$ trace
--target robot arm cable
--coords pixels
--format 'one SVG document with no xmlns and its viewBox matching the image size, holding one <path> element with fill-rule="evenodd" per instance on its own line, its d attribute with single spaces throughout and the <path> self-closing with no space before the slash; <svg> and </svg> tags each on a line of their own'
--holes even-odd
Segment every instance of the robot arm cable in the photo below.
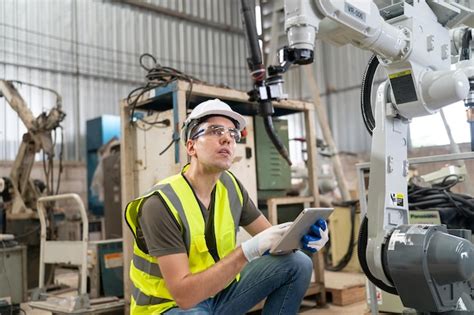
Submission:
<svg viewBox="0 0 474 315">
<path fill-rule="evenodd" d="M 244 25 L 250 56 L 247 60 L 251 76 L 254 82 L 254 88 L 249 94 L 252 101 L 256 101 L 260 104 L 258 111 L 260 115 L 264 118 L 264 125 L 268 136 L 279 153 L 286 160 L 289 165 L 292 165 L 287 148 L 283 144 L 276 133 L 273 126 L 272 117 L 274 111 L 271 99 L 266 95 L 262 95 L 268 93 L 265 78 L 265 68 L 263 64 L 258 40 L 258 36 L 255 25 L 255 20 L 250 2 L 247 0 L 241 0 L 242 12 L 242 20 Z M 282 82 L 281 78 L 277 77 L 277 81 Z"/>
<path fill-rule="evenodd" d="M 398 295 L 397 288 L 389 286 L 382 281 L 376 278 L 372 273 L 369 268 L 367 264 L 366 252 L 367 248 L 368 234 L 368 220 L 367 216 L 364 216 L 363 220 L 360 226 L 358 241 L 358 245 L 357 249 L 359 262 L 363 271 L 369 280 L 375 285 L 386 292 L 390 293 L 394 295 Z"/>
<path fill-rule="evenodd" d="M 371 103 L 372 88 L 376 71 L 379 65 L 379 61 L 376 55 L 372 55 L 370 58 L 367 66 L 363 76 L 361 90 L 361 107 L 362 117 L 367 130 L 371 136 L 375 127 L 375 120 L 373 114 Z"/>
</svg>

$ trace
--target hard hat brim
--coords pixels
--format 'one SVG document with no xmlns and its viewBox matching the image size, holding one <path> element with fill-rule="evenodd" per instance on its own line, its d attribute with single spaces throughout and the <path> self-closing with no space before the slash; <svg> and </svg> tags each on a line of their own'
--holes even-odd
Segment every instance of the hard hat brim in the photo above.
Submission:
<svg viewBox="0 0 474 315">
<path fill-rule="evenodd" d="M 216 110 L 205 111 L 207 112 L 192 118 L 195 119 L 199 119 L 208 116 L 221 116 L 229 118 L 238 122 L 239 126 L 239 130 L 242 131 L 246 126 L 246 121 L 244 117 L 238 113 L 233 111 L 214 109 Z"/>
</svg>

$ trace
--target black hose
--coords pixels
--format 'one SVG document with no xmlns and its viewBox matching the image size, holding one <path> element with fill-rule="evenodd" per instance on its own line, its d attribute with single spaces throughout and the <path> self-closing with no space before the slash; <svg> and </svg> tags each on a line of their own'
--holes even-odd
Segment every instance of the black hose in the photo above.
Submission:
<svg viewBox="0 0 474 315">
<path fill-rule="evenodd" d="M 250 55 L 249 59 L 253 65 L 258 65 L 262 64 L 262 60 L 258 38 L 258 37 L 254 15 L 254 11 L 250 0 L 242 0 L 241 3 L 242 7 L 242 11 L 243 25 L 245 30 L 245 34 L 247 39 L 249 53 Z"/>
<path fill-rule="evenodd" d="M 249 68 L 251 72 L 251 76 L 254 81 L 254 91 L 258 91 L 259 87 L 265 86 L 265 68 L 262 62 L 262 59 L 254 14 L 250 0 L 241 0 L 242 12 L 242 20 L 245 31 L 250 57 L 247 59 Z M 287 148 L 283 144 L 276 133 L 274 129 L 272 118 L 273 112 L 273 106 L 270 100 L 264 100 L 257 98 L 260 105 L 259 114 L 263 117 L 265 129 L 269 138 L 281 156 L 286 160 L 289 165 L 292 165 Z"/>
<path fill-rule="evenodd" d="M 382 281 L 378 279 L 373 275 L 368 267 L 367 262 L 366 255 L 366 251 L 368 239 L 368 220 L 366 216 L 363 219 L 360 227 L 358 243 L 358 256 L 361 267 L 364 272 L 369 280 L 375 285 L 379 288 L 391 294 L 398 295 L 396 288 L 389 286 Z"/>
<path fill-rule="evenodd" d="M 465 60 L 469 60 L 471 56 L 470 55 L 470 43 L 472 39 L 472 36 L 470 28 L 465 28 L 464 33 L 462 39 L 460 55 L 460 61 Z M 474 121 L 468 121 L 470 125 L 471 143 L 471 151 L 474 151 Z M 465 105 L 468 109 L 472 109 L 472 97 L 470 92 L 467 99 L 465 99 Z M 469 78 L 470 88 L 471 93 L 474 87 L 474 82 L 473 78 Z"/>
<path fill-rule="evenodd" d="M 474 121 L 469 121 L 470 128 L 471 142 L 471 151 L 474 152 Z"/>
<path fill-rule="evenodd" d="M 462 39 L 462 43 L 460 55 L 460 60 L 469 60 L 470 58 L 470 42 L 472 39 L 470 28 L 466 28 L 463 35 Z"/>
<path fill-rule="evenodd" d="M 268 136 L 279 153 L 286 161 L 290 166 L 292 165 L 287 148 L 286 148 L 278 137 L 274 129 L 272 118 L 271 116 L 264 116 L 264 125 Z"/>
<path fill-rule="evenodd" d="M 340 271 L 346 267 L 349 263 L 353 255 L 354 247 L 355 244 L 354 241 L 355 219 L 358 201 L 357 199 L 352 201 L 348 201 L 337 205 L 345 207 L 350 207 L 350 224 L 351 222 L 350 236 L 347 250 L 345 254 L 335 266 L 331 266 L 334 262 L 333 258 L 331 264 L 329 257 L 329 250 L 325 250 L 325 269 L 331 271 Z M 331 237 L 328 242 L 329 244 Z"/>
<path fill-rule="evenodd" d="M 452 174 L 445 177 L 441 182 L 430 187 L 421 187 L 416 185 L 416 181 L 410 181 L 408 185 L 408 200 L 409 210 L 429 210 L 436 209 L 440 215 L 441 223 L 446 224 L 449 229 L 469 229 L 474 232 L 474 198 L 469 195 L 452 192 L 450 189 L 456 185 L 459 181 L 459 175 Z"/>
<path fill-rule="evenodd" d="M 362 117 L 367 130 L 371 136 L 373 134 L 373 130 L 375 127 L 375 120 L 373 114 L 371 103 L 371 97 L 372 87 L 376 71 L 379 65 L 379 61 L 376 55 L 372 55 L 369 61 L 363 76 L 361 90 L 361 107 Z"/>
</svg>

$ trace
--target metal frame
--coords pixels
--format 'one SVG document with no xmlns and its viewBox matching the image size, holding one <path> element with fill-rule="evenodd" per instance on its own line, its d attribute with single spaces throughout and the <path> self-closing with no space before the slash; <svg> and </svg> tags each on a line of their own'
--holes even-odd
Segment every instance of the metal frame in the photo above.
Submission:
<svg viewBox="0 0 474 315">
<path fill-rule="evenodd" d="M 91 305 L 87 289 L 87 269 L 89 230 L 89 222 L 85 208 L 81 199 L 78 194 L 71 193 L 67 194 L 57 195 L 39 198 L 37 204 L 38 215 L 41 225 L 40 264 L 39 287 L 33 294 L 32 301 L 29 303 L 30 307 L 48 311 L 57 314 L 95 314 L 123 309 L 124 303 L 124 299 L 112 298 L 99 298 Z M 82 222 L 82 240 L 76 241 L 47 241 L 46 236 L 46 228 L 47 224 L 45 214 L 46 212 L 44 203 L 70 199 L 73 200 L 78 204 Z M 47 264 L 67 264 L 74 265 L 79 267 L 80 285 L 77 296 L 67 296 L 51 295 L 45 294 L 44 280 L 45 266 Z"/>
<path fill-rule="evenodd" d="M 39 198 L 37 202 L 38 214 L 40 220 L 41 228 L 40 257 L 39 284 L 40 289 L 44 289 L 45 264 L 51 264 L 64 263 L 79 266 L 80 270 L 80 294 L 87 294 L 87 257 L 88 235 L 88 219 L 86 211 L 82 201 L 78 194 L 70 193 L 60 195 L 48 196 Z M 81 241 L 47 241 L 46 229 L 47 225 L 45 214 L 46 212 L 44 203 L 57 201 L 71 199 L 78 204 L 82 222 L 82 231 L 83 235 Z"/>
<path fill-rule="evenodd" d="M 454 153 L 441 155 L 418 157 L 408 159 L 410 165 L 425 164 L 432 163 L 474 159 L 474 152 L 464 152 L 460 153 Z M 366 191 L 364 176 L 364 172 L 370 169 L 370 162 L 365 162 L 356 164 L 358 180 L 359 184 L 359 198 L 361 213 L 361 218 L 364 217 L 367 212 L 367 201 L 365 197 Z M 378 304 L 376 294 L 376 286 L 372 282 L 368 281 L 368 286 L 371 303 L 370 302 L 371 313 L 374 315 L 378 314 Z"/>
</svg>

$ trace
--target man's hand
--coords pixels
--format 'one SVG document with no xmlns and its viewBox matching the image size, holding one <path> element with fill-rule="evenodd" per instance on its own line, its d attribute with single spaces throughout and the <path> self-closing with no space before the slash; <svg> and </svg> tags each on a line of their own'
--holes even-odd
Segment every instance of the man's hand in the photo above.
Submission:
<svg viewBox="0 0 474 315">
<path fill-rule="evenodd" d="M 318 251 L 323 248 L 329 239 L 328 233 L 327 222 L 323 219 L 319 219 L 316 223 L 311 226 L 309 232 L 305 235 L 303 237 L 301 241 L 303 245 L 303 249 L 307 250 L 313 253 Z"/>
<path fill-rule="evenodd" d="M 270 227 L 256 235 L 252 238 L 242 243 L 241 247 L 245 256 L 249 262 L 261 256 L 273 246 L 283 235 L 287 231 L 290 226 L 292 222 L 287 222 L 282 224 L 281 224 Z"/>
</svg>

